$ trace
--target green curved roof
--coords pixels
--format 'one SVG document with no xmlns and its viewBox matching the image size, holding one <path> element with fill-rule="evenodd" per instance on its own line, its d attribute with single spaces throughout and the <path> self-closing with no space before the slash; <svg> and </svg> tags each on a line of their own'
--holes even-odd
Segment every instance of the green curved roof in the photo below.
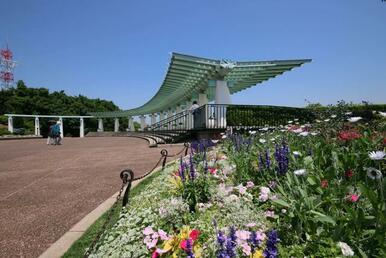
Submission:
<svg viewBox="0 0 386 258">
<path fill-rule="evenodd" d="M 212 81 L 218 79 L 227 80 L 231 95 L 232 94 L 256 85 L 292 69 L 312 60 L 310 59 L 288 60 L 258 61 L 251 61 L 235 62 L 224 60 L 218 60 L 198 57 L 175 53 L 172 53 L 170 63 L 165 78 L 156 94 L 146 103 L 139 107 L 125 111 L 107 112 L 92 113 L 92 115 L 99 117 L 118 117 L 140 115 L 155 113 L 167 110 L 174 107 L 178 104 L 184 104 L 204 91 L 208 93 L 208 100 L 211 101 L 215 98 L 214 92 L 215 92 Z"/>
</svg>

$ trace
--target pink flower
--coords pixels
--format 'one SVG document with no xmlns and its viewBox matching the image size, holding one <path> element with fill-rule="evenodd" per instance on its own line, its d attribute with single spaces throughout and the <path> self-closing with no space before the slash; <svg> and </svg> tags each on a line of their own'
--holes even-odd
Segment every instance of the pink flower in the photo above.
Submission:
<svg viewBox="0 0 386 258">
<path fill-rule="evenodd" d="M 248 181 L 246 185 L 248 189 L 249 188 L 251 188 L 255 185 L 254 184 L 252 181 Z"/>
<path fill-rule="evenodd" d="M 242 248 L 242 252 L 243 250 L 244 255 L 249 255 L 247 256 L 251 255 L 251 247 L 245 242 L 240 245 Z"/>
<path fill-rule="evenodd" d="M 182 240 L 180 244 L 180 248 L 186 251 L 187 251 L 187 242 L 190 241 L 190 244 L 192 247 L 193 243 L 192 244 L 193 240 L 191 239 L 185 239 L 183 240 Z"/>
<path fill-rule="evenodd" d="M 321 187 L 323 188 L 327 188 L 328 186 L 328 180 L 325 180 L 325 179 L 321 181 Z"/>
<path fill-rule="evenodd" d="M 259 241 L 264 241 L 266 237 L 266 234 L 263 232 L 258 230 L 257 232 L 256 230 L 256 239 Z"/>
<path fill-rule="evenodd" d="M 256 223 L 250 223 L 246 224 L 246 227 L 255 227 L 256 225 Z"/>
<path fill-rule="evenodd" d="M 271 217 L 272 219 L 275 215 L 275 212 L 273 211 L 268 210 L 264 213 L 266 217 Z"/>
<path fill-rule="evenodd" d="M 150 235 L 154 233 L 154 232 L 151 226 L 148 226 L 150 227 L 146 227 L 143 231 L 143 234 L 146 235 Z"/>
<path fill-rule="evenodd" d="M 158 239 L 159 238 L 153 239 L 152 239 L 148 236 L 146 236 L 144 240 L 144 242 L 149 250 L 150 249 L 151 249 L 155 247 L 157 243 Z"/>
<path fill-rule="evenodd" d="M 242 195 L 246 193 L 246 189 L 248 189 L 240 184 L 237 188 L 240 194 L 242 194 Z"/>
<path fill-rule="evenodd" d="M 359 199 L 359 195 L 353 194 L 349 194 L 348 199 L 350 202 L 357 202 Z"/>
<path fill-rule="evenodd" d="M 250 232 L 249 231 L 241 230 L 237 230 L 236 233 L 237 238 L 243 241 L 244 241 L 248 240 L 250 236 Z"/>
<path fill-rule="evenodd" d="M 167 234 L 166 232 L 161 229 L 157 231 L 159 232 L 158 233 L 161 239 L 161 240 L 165 241 L 170 239 L 170 238 Z"/>
<path fill-rule="evenodd" d="M 193 229 L 190 234 L 190 236 L 189 234 L 190 238 L 194 241 L 197 240 L 200 234 L 200 231 L 196 229 Z"/>
<path fill-rule="evenodd" d="M 218 174 L 217 173 L 217 169 L 215 168 L 208 168 L 210 173 L 214 175 Z"/>
<path fill-rule="evenodd" d="M 277 200 L 278 199 L 277 195 L 272 195 L 270 198 L 270 200 Z"/>
<path fill-rule="evenodd" d="M 158 258 L 159 257 L 159 253 L 156 251 L 155 250 L 152 254 L 151 258 Z"/>
</svg>

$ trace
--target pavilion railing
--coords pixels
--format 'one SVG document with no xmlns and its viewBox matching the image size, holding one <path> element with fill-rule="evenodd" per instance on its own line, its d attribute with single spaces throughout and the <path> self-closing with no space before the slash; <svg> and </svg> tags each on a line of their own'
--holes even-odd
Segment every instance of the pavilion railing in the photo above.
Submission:
<svg viewBox="0 0 386 258">
<path fill-rule="evenodd" d="M 186 110 L 152 125 L 151 130 L 153 131 L 176 131 L 199 130 L 221 129 L 225 129 L 230 127 L 247 128 L 286 125 L 291 120 L 295 120 L 295 119 L 301 123 L 310 122 L 315 119 L 315 114 L 308 109 L 292 107 L 256 105 L 236 105 L 214 104 L 208 104 L 191 111 Z"/>
</svg>

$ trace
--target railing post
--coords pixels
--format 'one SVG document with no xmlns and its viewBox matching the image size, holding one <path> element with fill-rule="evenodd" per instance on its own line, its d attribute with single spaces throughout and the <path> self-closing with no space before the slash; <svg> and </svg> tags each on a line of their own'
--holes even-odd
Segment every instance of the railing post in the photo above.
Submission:
<svg viewBox="0 0 386 258">
<path fill-rule="evenodd" d="M 97 131 L 99 132 L 103 132 L 104 130 L 103 123 L 103 119 L 102 118 L 98 118 L 98 127 Z"/>
<path fill-rule="evenodd" d="M 84 121 L 83 117 L 80 117 L 80 138 L 84 138 Z"/>
<path fill-rule="evenodd" d="M 115 118 L 114 121 L 114 132 L 119 132 L 119 118 Z"/>
<path fill-rule="evenodd" d="M 37 115 L 35 118 L 35 134 L 36 136 L 40 136 L 40 127 L 39 118 Z"/>
<path fill-rule="evenodd" d="M 63 139 L 64 138 L 63 123 L 63 118 L 61 117 L 59 117 L 60 127 L 61 138 Z"/>
<path fill-rule="evenodd" d="M 135 131 L 133 120 L 132 116 L 129 116 L 128 119 L 128 130 L 131 131 Z"/>
<path fill-rule="evenodd" d="M 15 132 L 14 131 L 13 122 L 13 118 L 14 117 L 10 116 L 8 118 L 8 131 L 11 133 Z"/>
</svg>

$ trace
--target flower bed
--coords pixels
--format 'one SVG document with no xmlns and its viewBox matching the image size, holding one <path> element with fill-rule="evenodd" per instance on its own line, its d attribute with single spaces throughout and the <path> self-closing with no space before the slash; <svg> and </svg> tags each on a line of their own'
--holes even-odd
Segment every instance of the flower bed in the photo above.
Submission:
<svg viewBox="0 0 386 258">
<path fill-rule="evenodd" d="M 384 179 L 385 163 L 385 120 L 381 118 L 370 125 L 362 124 L 360 119 L 344 118 L 332 116 L 324 121 L 318 121 L 314 124 L 300 125 L 295 120 L 280 128 L 265 128 L 242 135 L 224 135 L 223 143 L 213 147 L 213 142 L 209 141 L 192 144 L 192 153 L 162 171 L 142 192 L 131 199 L 129 208 L 123 212 L 115 227 L 103 236 L 91 257 L 254 257 L 333 257 L 346 256 L 369 257 L 386 257 L 386 215 L 385 198 L 386 184 Z"/>
</svg>

